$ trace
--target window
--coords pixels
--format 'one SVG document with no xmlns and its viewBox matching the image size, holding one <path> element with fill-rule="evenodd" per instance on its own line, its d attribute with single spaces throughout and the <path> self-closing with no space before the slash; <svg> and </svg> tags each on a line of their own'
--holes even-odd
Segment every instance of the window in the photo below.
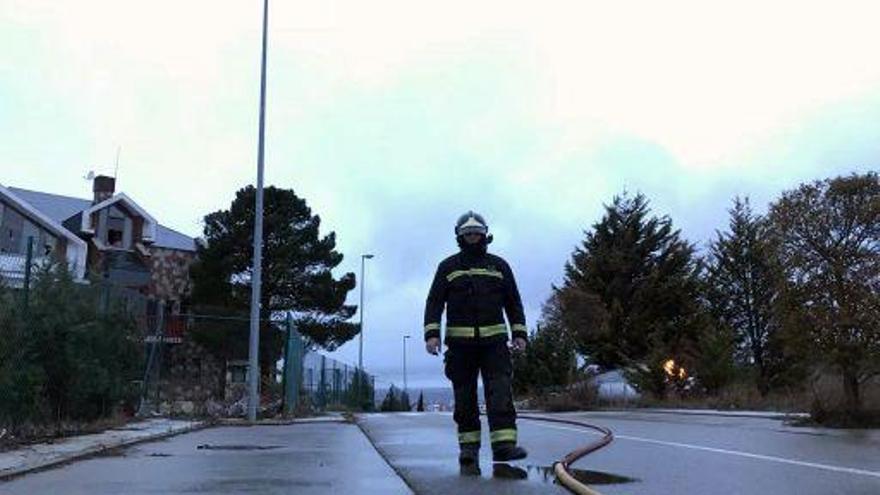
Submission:
<svg viewBox="0 0 880 495">
<path fill-rule="evenodd" d="M 123 232 L 118 230 L 110 229 L 108 231 L 108 244 L 113 247 L 121 248 L 123 240 Z"/>
<path fill-rule="evenodd" d="M 23 254 L 26 248 L 22 238 L 25 220 L 24 217 L 12 208 L 6 207 L 4 213 L 0 227 L 0 252 Z"/>
<path fill-rule="evenodd" d="M 120 249 L 131 249 L 131 219 L 121 210 L 114 206 L 109 208 L 107 212 L 106 229 L 106 242 L 108 246 Z"/>
<path fill-rule="evenodd" d="M 246 370 L 246 366 L 240 365 L 235 365 L 230 367 L 231 377 L 231 383 L 238 384 L 245 383 L 247 371 Z"/>
</svg>

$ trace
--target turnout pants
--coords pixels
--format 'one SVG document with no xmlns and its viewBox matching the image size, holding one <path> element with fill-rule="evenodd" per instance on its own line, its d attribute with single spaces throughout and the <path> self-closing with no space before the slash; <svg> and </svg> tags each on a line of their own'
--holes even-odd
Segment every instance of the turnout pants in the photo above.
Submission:
<svg viewBox="0 0 880 495">
<path fill-rule="evenodd" d="M 482 375 L 486 408 L 493 450 L 508 445 L 515 445 L 517 440 L 516 414 L 512 399 L 512 366 L 510 354 L 506 341 L 485 344 L 463 344 L 450 346 L 445 354 L 445 374 L 453 383 L 455 405 L 453 416 L 458 428 L 459 445 L 463 448 L 479 448 L 481 440 L 481 425 L 479 415 L 477 392 L 478 375 Z"/>
</svg>

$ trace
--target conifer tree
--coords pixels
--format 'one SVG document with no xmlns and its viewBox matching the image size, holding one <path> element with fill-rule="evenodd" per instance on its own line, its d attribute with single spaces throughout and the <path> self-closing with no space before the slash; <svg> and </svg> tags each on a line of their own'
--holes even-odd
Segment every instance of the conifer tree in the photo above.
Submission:
<svg viewBox="0 0 880 495">
<path fill-rule="evenodd" d="M 346 296 L 355 286 L 355 274 L 347 273 L 337 280 L 331 271 L 343 261 L 343 256 L 335 250 L 336 242 L 334 232 L 321 236 L 319 232 L 321 220 L 293 190 L 267 186 L 264 192 L 264 240 L 261 303 L 261 317 L 266 320 L 280 312 L 293 311 L 296 329 L 312 344 L 331 351 L 354 337 L 359 330 L 356 324 L 349 321 L 356 310 L 355 306 L 345 304 Z M 193 301 L 201 312 L 234 316 L 247 316 L 250 302 L 256 188 L 248 186 L 238 191 L 229 208 L 209 214 L 204 219 L 204 240 L 198 248 L 198 263 L 191 269 L 194 285 Z M 198 321 L 206 326 L 200 339 L 216 352 L 226 356 L 247 348 L 248 328 L 238 322 Z M 282 353 L 281 333 L 264 324 L 261 331 L 261 370 L 271 370 Z"/>
<path fill-rule="evenodd" d="M 767 395 L 774 377 L 784 365 L 779 345 L 774 345 L 780 337 L 780 327 L 776 312 L 778 298 L 779 270 L 768 225 L 764 218 L 754 213 L 747 199 L 736 198 L 732 207 L 727 232 L 717 232 L 717 237 L 710 245 L 707 260 L 707 294 L 712 313 L 718 322 L 732 331 L 735 343 L 737 360 L 740 364 L 754 368 L 757 387 L 762 395 Z"/>
<path fill-rule="evenodd" d="M 692 364 L 697 350 L 697 342 L 707 323 L 700 296 L 700 265 L 694 255 L 694 247 L 681 238 L 679 231 L 674 229 L 670 218 L 653 216 L 646 198 L 641 194 L 633 196 L 625 194 L 615 197 L 610 205 L 606 205 L 604 217 L 592 226 L 566 266 L 563 285 L 556 290 L 562 322 L 576 343 L 578 351 L 592 362 L 606 368 L 624 367 L 639 388 L 663 396 L 667 381 L 662 364 L 669 359 L 686 368 Z"/>
</svg>

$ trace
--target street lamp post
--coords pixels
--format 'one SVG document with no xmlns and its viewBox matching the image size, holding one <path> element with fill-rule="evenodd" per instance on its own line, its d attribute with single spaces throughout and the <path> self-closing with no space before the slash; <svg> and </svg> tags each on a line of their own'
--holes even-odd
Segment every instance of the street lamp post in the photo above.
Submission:
<svg viewBox="0 0 880 495">
<path fill-rule="evenodd" d="M 361 383 L 364 371 L 363 370 L 363 338 L 364 328 L 363 324 L 364 310 L 364 297 L 365 275 L 365 260 L 374 258 L 374 254 L 362 254 L 361 259 L 360 299 L 360 305 L 358 309 L 359 319 L 359 341 L 358 364 L 357 396 L 362 403 L 361 391 L 362 387 Z"/>
<path fill-rule="evenodd" d="M 407 376 L 406 353 L 406 340 L 410 338 L 410 335 L 403 335 L 403 374 L 404 392 L 408 394 Z"/>
<path fill-rule="evenodd" d="M 262 264 L 263 224 L 263 187 L 264 165 L 265 117 L 266 85 L 267 37 L 268 19 L 268 0 L 264 0 L 262 35 L 261 79 L 260 96 L 257 165 L 257 179 L 254 232 L 251 307 L 250 315 L 248 397 L 248 421 L 256 421 L 259 397 L 259 334 Z"/>
</svg>

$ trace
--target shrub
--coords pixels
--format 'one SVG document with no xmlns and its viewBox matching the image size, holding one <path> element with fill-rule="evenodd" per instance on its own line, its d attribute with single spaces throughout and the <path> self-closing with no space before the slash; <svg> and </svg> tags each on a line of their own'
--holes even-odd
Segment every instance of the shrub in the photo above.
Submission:
<svg viewBox="0 0 880 495">
<path fill-rule="evenodd" d="M 83 285 L 74 282 L 64 264 L 56 264 L 38 269 L 29 293 L 29 304 L 24 308 L 21 291 L 3 290 L 0 296 L 0 395 L 0 424 L 7 425 L 14 431 L 26 424 L 59 424 L 70 421 L 91 421 L 108 416 L 134 401 L 138 391 L 133 385 L 142 371 L 142 345 L 133 319 L 129 314 L 123 299 L 111 296 L 110 288 L 96 284 Z"/>
</svg>

